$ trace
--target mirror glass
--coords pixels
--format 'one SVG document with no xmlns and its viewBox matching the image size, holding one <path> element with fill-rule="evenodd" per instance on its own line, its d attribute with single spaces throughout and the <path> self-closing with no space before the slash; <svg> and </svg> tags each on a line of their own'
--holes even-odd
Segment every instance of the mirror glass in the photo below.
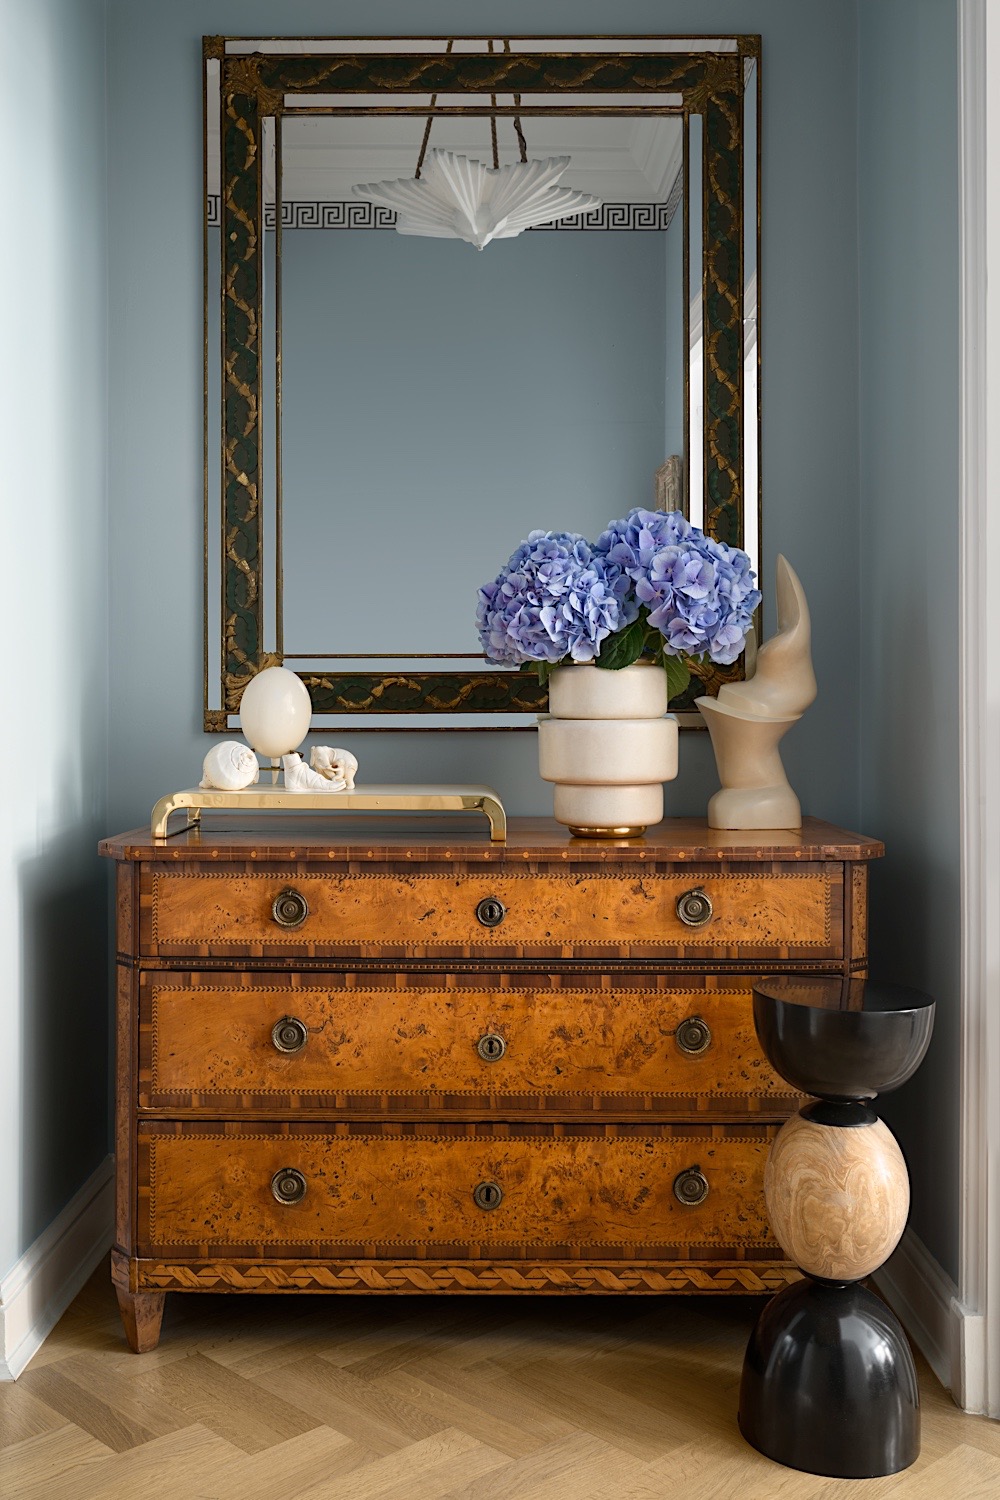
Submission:
<svg viewBox="0 0 1000 1500">
<path fill-rule="evenodd" d="M 682 128 L 680 119 L 532 119 L 523 125 L 532 157 L 570 156 L 562 185 L 589 192 L 616 207 L 491 243 L 481 252 L 465 241 L 400 235 L 377 206 L 353 197 L 353 184 L 412 177 L 424 130 L 421 120 L 389 118 L 287 120 L 282 131 L 282 189 L 286 218 L 281 238 L 284 653 L 298 659 L 331 638 L 331 604 L 342 624 L 342 649 L 382 653 L 388 668 L 406 667 L 414 652 L 480 654 L 474 626 L 475 594 L 532 528 L 581 531 L 592 538 L 633 502 L 655 506 L 655 472 L 684 446 Z M 490 160 L 490 121 L 481 117 L 436 122 L 429 146 Z M 372 592 L 388 584 L 405 605 L 401 613 L 372 609 Z M 512 121 L 502 121 L 500 163 L 518 159 Z"/>
<path fill-rule="evenodd" d="M 227 99 L 221 58 L 206 59 L 206 726 L 233 723 L 233 662 L 242 663 L 232 612 L 233 582 L 258 616 L 259 636 L 248 670 L 280 660 L 305 675 L 314 696 L 320 675 L 340 708 L 366 710 L 365 728 L 445 727 L 422 689 L 417 714 L 401 703 L 400 686 L 426 675 L 489 672 L 474 627 L 476 593 L 533 528 L 575 531 L 592 538 L 635 505 L 682 510 L 718 535 L 706 438 L 704 114 L 679 91 L 644 95 L 412 96 L 284 94 L 282 109 L 263 114 L 248 178 L 258 171 L 260 362 L 254 554 L 243 564 L 233 519 L 223 387 L 234 385 L 232 266 L 224 264 Z M 601 207 L 477 248 L 463 240 L 399 234 L 391 211 L 354 194 L 357 185 L 411 179 L 436 149 L 503 166 L 524 157 L 570 159 L 559 185 L 594 195 Z M 741 435 L 744 497 L 742 542 L 757 556 L 756 391 L 756 171 L 744 173 L 745 382 L 753 375 L 754 418 Z M 462 693 L 442 692 L 449 727 L 531 727 L 530 712 L 463 712 Z M 393 680 L 396 712 L 382 712 L 372 673 Z M 757 94 L 747 85 L 741 113 L 748 140 Z M 223 638 L 223 694 L 210 659 Z M 753 55 L 732 58 L 749 86 Z M 736 53 L 737 39 L 711 45 Z"/>
</svg>

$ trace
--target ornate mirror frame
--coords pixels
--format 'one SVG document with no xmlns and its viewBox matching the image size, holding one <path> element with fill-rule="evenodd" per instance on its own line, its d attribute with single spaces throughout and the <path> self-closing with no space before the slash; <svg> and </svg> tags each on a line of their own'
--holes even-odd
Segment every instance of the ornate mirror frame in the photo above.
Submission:
<svg viewBox="0 0 1000 1500">
<path fill-rule="evenodd" d="M 488 116 L 544 114 L 542 96 L 560 96 L 560 113 L 657 113 L 683 116 L 685 202 L 688 198 L 689 143 L 700 144 L 704 529 L 722 541 L 743 546 L 750 520 L 755 552 L 759 546 L 759 349 L 756 306 L 745 308 L 744 255 L 751 244 L 759 267 L 759 36 L 724 38 L 508 38 L 493 52 L 488 38 L 445 39 L 266 39 L 210 37 L 203 39 L 207 154 L 210 109 L 220 114 L 220 286 L 209 273 L 209 171 L 205 179 L 205 730 L 218 734 L 231 726 L 247 681 L 265 666 L 296 661 L 282 651 L 280 509 L 273 582 L 265 575 L 266 529 L 263 504 L 264 402 L 276 391 L 276 445 L 280 448 L 280 281 L 277 293 L 276 374 L 265 369 L 264 233 L 267 212 L 280 235 L 282 198 L 265 202 L 263 160 L 285 114 L 428 113 L 428 95 L 451 96 L 452 112 Z M 318 652 L 330 669 L 299 670 L 312 698 L 315 724 L 345 721 L 357 729 L 534 727 L 533 715 L 546 710 L 547 693 L 532 673 L 481 667 L 408 671 L 338 671 L 336 653 Z M 740 663 L 728 668 L 697 664 L 690 690 L 670 707 L 693 712 L 693 698 L 743 674 Z M 756 161 L 745 161 L 745 115 L 752 76 Z M 221 350 L 209 346 L 210 298 L 221 304 Z M 265 601 L 269 596 L 278 612 L 273 651 L 265 649 Z M 749 328 L 752 323 L 753 409 L 743 400 Z M 221 561 L 221 608 L 211 605 Z M 744 224 L 747 180 L 754 222 Z M 280 462 L 275 503 L 280 507 Z"/>
</svg>

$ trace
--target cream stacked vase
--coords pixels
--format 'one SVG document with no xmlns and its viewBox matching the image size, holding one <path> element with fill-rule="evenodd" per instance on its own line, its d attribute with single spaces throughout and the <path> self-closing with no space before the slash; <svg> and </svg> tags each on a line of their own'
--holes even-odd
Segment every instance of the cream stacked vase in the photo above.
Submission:
<svg viewBox="0 0 1000 1500">
<path fill-rule="evenodd" d="M 668 694 L 666 673 L 661 666 L 639 663 L 616 671 L 585 664 L 558 666 L 549 679 L 549 713 L 538 718 L 540 777 L 554 784 L 554 817 L 579 837 L 636 837 L 663 818 L 663 782 L 676 778 L 678 767 L 678 727 L 676 717 L 667 714 Z"/>
</svg>

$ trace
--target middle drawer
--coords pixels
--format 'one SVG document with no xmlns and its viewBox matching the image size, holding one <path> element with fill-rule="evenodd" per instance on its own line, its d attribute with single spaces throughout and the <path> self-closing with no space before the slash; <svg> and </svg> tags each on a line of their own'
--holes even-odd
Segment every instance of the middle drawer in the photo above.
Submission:
<svg viewBox="0 0 1000 1500">
<path fill-rule="evenodd" d="M 139 1105 L 145 1109 L 238 1114 L 243 1111 L 349 1110 L 353 1113 L 494 1112 L 566 1112 L 717 1116 L 787 1114 L 796 1097 L 768 1065 L 754 1036 L 749 977 L 623 974 L 614 977 L 566 974 L 558 984 L 543 975 L 478 976 L 413 973 L 388 976 L 346 973 L 268 974 L 146 972 L 139 979 Z"/>
</svg>

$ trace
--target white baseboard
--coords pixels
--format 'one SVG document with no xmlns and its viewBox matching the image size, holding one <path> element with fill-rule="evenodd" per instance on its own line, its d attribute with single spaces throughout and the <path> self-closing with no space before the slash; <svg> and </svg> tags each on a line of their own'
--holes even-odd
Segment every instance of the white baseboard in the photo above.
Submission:
<svg viewBox="0 0 1000 1500">
<path fill-rule="evenodd" d="M 959 1404 L 966 1405 L 962 1376 L 964 1349 L 980 1319 L 963 1307 L 954 1283 L 912 1230 L 907 1229 L 895 1252 L 873 1279 L 927 1360 L 942 1385 L 952 1392 Z"/>
<path fill-rule="evenodd" d="M 109 1155 L 50 1225 L 43 1232 L 0 1283 L 0 1380 L 16 1379 L 112 1245 L 114 1220 L 113 1157 Z"/>
</svg>

